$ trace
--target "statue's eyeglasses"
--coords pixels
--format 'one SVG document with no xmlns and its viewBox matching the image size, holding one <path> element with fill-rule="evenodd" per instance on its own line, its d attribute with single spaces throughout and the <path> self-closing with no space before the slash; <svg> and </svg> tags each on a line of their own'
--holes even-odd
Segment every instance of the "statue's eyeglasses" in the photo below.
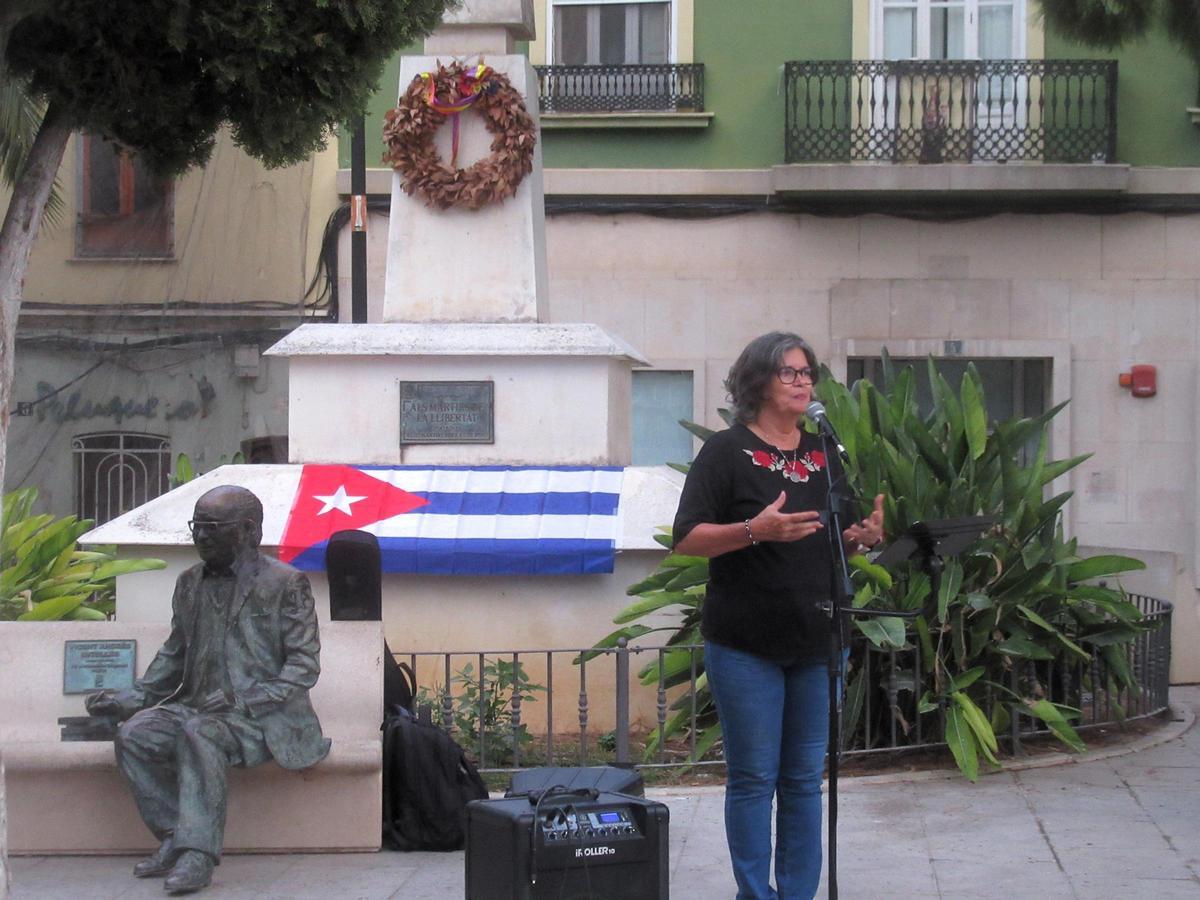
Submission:
<svg viewBox="0 0 1200 900">
<path fill-rule="evenodd" d="M 186 523 L 190 533 L 195 534 L 201 531 L 215 531 L 235 526 L 241 524 L 241 520 L 225 521 L 203 520 L 190 520 Z"/>
<path fill-rule="evenodd" d="M 784 366 L 777 371 L 777 376 L 781 383 L 788 385 L 795 384 L 799 379 L 812 384 L 816 379 L 814 371 L 811 367 L 804 367 L 797 369 L 790 366 Z"/>
</svg>

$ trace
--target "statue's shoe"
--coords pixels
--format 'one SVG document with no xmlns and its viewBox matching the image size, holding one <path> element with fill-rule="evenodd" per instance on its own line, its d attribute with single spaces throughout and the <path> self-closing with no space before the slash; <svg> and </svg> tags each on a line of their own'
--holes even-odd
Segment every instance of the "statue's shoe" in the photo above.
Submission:
<svg viewBox="0 0 1200 900">
<path fill-rule="evenodd" d="M 165 875 L 171 871 L 176 853 L 172 838 L 168 835 L 153 854 L 135 864 L 133 871 L 134 876 L 139 878 L 154 877 Z"/>
<path fill-rule="evenodd" d="M 214 859 L 203 852 L 194 850 L 186 850 L 179 857 L 164 883 L 164 890 L 170 894 L 181 894 L 195 892 L 210 884 L 214 865 Z"/>
</svg>

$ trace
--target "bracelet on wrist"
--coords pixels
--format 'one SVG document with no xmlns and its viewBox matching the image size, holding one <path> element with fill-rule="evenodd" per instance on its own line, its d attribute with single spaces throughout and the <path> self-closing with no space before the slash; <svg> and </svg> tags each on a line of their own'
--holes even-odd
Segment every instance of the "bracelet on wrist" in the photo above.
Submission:
<svg viewBox="0 0 1200 900">
<path fill-rule="evenodd" d="M 751 546 L 757 546 L 759 542 L 755 538 L 751 530 L 750 519 L 746 518 L 744 521 L 745 530 Z"/>
</svg>

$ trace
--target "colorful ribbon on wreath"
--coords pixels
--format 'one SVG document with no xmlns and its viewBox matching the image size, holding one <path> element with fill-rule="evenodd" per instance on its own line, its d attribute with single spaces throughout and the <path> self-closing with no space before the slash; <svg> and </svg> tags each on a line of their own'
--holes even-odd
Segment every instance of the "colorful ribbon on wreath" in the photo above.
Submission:
<svg viewBox="0 0 1200 900">
<path fill-rule="evenodd" d="M 487 81 L 492 73 L 491 67 L 480 63 L 472 70 L 465 71 L 460 75 L 456 86 L 460 99 L 454 102 L 444 103 L 439 101 L 436 94 L 437 84 L 434 74 L 429 72 L 421 73 L 420 77 L 428 83 L 427 104 L 433 110 L 449 117 L 452 125 L 452 150 L 451 167 L 457 168 L 460 134 L 460 121 L 459 114 L 471 107 L 483 94 L 487 86 Z"/>
</svg>

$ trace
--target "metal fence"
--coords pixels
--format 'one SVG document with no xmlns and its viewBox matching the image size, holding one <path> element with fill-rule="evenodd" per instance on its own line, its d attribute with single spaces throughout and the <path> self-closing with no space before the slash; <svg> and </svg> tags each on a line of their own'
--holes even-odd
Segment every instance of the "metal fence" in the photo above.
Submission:
<svg viewBox="0 0 1200 900">
<path fill-rule="evenodd" d="M 1132 643 L 1117 649 L 1137 681 L 1137 690 L 1123 689 L 1110 680 L 1110 665 L 1097 653 L 1088 661 L 1065 661 L 1061 658 L 1045 661 L 1016 660 L 1008 673 L 1009 687 L 1020 696 L 1042 698 L 1080 710 L 1083 715 L 1072 726 L 1081 731 L 1161 714 L 1168 706 L 1172 606 L 1170 602 L 1130 593 L 1126 597 L 1142 611 L 1144 620 L 1156 626 L 1140 634 Z M 945 745 L 927 733 L 927 718 L 918 712 L 919 701 L 926 688 L 920 645 L 897 651 L 882 651 L 857 637 L 852 658 L 859 666 L 849 673 L 843 749 L 848 756 L 936 748 Z M 1006 735 L 1014 752 L 1020 752 L 1022 739 L 1050 732 L 1040 719 L 1019 712 L 1013 716 Z"/>
<path fill-rule="evenodd" d="M 566 766 L 617 763 L 647 768 L 679 766 L 694 758 L 699 734 L 712 718 L 702 719 L 694 687 L 703 669 L 702 645 L 631 647 L 623 641 L 616 647 L 595 651 L 591 648 L 397 653 L 395 658 L 412 666 L 421 687 L 419 701 L 431 705 L 434 721 L 452 733 L 487 773 L 547 765 Z M 1138 683 L 1136 691 L 1118 688 L 1109 678 L 1109 664 L 1098 655 L 1089 662 L 1029 661 L 1014 665 L 1009 674 L 1012 689 L 1023 696 L 1036 696 L 1079 709 L 1083 717 L 1073 725 L 1081 730 L 1162 714 L 1168 705 L 1172 605 L 1165 601 L 1132 593 L 1129 598 L 1156 626 L 1119 650 Z M 928 720 L 917 710 L 925 685 L 919 646 L 883 652 L 857 634 L 852 639 L 843 746 L 846 757 L 944 747 L 928 733 Z M 680 715 L 687 721 L 681 737 L 643 759 L 636 739 Z M 1014 752 L 1019 752 L 1022 739 L 1049 732 L 1038 719 L 1018 713 L 1006 733 Z M 718 747 L 697 765 L 722 765 Z M 638 708 L 652 724 L 633 728 Z M 593 705 L 595 695 L 603 695 L 602 716 Z M 649 671 L 648 685 L 636 673 Z M 610 727 L 597 728 L 597 717 Z"/>
<path fill-rule="evenodd" d="M 704 108 L 704 64 L 632 64 L 628 65 L 556 65 L 535 67 L 538 79 L 540 109 L 544 113 L 672 112 L 702 112 Z"/>
<path fill-rule="evenodd" d="M 833 60 L 829 61 L 793 61 L 785 64 L 786 123 L 785 158 L 788 163 L 865 161 L 910 162 L 1034 161 L 1084 163 L 1116 163 L 1117 61 L 1110 60 Z"/>
</svg>

